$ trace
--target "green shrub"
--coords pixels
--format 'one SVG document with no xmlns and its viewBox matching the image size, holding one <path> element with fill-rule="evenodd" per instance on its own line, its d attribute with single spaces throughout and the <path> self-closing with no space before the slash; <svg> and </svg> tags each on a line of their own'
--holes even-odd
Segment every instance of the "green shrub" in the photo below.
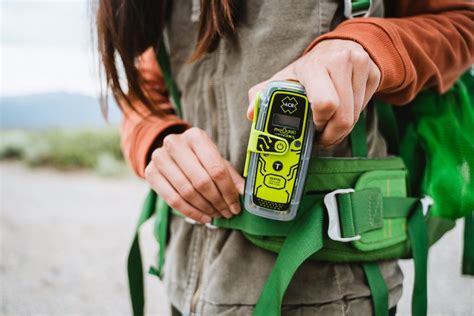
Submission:
<svg viewBox="0 0 474 316">
<path fill-rule="evenodd" d="M 25 148 L 27 148 L 30 140 L 29 136 L 26 132 L 22 131 L 5 131 L 0 134 L 0 159 L 22 159 L 25 154 Z"/>
<path fill-rule="evenodd" d="M 117 129 L 107 128 L 105 129 L 54 130 L 36 131 L 38 130 L 4 131 L 0 131 L 0 159 L 18 159 L 24 161 L 32 166 L 49 166 L 64 170 L 75 169 L 88 169 L 95 170 L 104 175 L 111 175 L 123 172 L 125 168 L 120 148 L 120 139 Z"/>
</svg>

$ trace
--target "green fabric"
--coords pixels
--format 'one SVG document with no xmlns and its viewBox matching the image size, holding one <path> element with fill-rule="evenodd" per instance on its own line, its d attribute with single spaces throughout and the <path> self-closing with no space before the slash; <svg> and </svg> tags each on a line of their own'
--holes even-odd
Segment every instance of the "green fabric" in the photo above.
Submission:
<svg viewBox="0 0 474 316">
<path fill-rule="evenodd" d="M 362 251 L 355 247 L 354 243 L 343 243 L 334 241 L 325 237 L 324 248 L 311 256 L 311 259 L 321 261 L 341 263 L 362 262 L 367 262 L 381 260 L 391 260 L 403 257 L 411 258 L 409 243 L 407 242 L 398 242 L 383 248 L 379 247 L 373 250 Z M 244 233 L 245 237 L 255 245 L 258 247 L 277 253 L 279 253 L 284 241 L 284 237 L 271 237 L 256 235 L 252 235 Z M 406 227 L 406 222 L 404 224 Z"/>
<path fill-rule="evenodd" d="M 414 285 L 412 297 L 412 315 L 417 316 L 423 316 L 427 314 L 427 271 L 428 249 L 428 239 L 426 226 L 420 203 L 420 205 L 415 209 L 408 222 L 408 233 L 409 235 L 414 263 Z"/>
<path fill-rule="evenodd" d="M 446 93 L 442 95 L 430 90 L 424 91 L 418 95 L 412 103 L 403 109 L 397 110 L 397 120 L 400 124 L 401 142 L 400 152 L 410 172 L 412 194 L 420 196 L 425 195 L 431 196 L 435 202 L 430 211 L 433 216 L 455 219 L 468 215 L 474 208 L 474 178 L 471 173 L 474 168 L 474 137 L 472 137 L 472 129 L 474 125 L 474 77 L 468 72 Z"/>
<path fill-rule="evenodd" d="M 357 11 L 368 10 L 370 6 L 371 2 L 370 0 L 352 0 L 352 11 L 355 15 L 357 12 Z"/>
<path fill-rule="evenodd" d="M 352 157 L 367 157 L 368 153 L 367 137 L 365 117 L 365 113 L 361 113 L 358 120 L 355 125 L 349 137 L 351 143 Z"/>
<path fill-rule="evenodd" d="M 399 155 L 400 142 L 399 135 L 399 130 L 396 118 L 390 104 L 379 102 L 376 107 L 377 115 L 380 123 L 378 126 L 384 136 L 387 144 L 388 153 L 394 155 Z"/>
<path fill-rule="evenodd" d="M 425 217 L 425 221 L 427 225 L 428 237 L 428 243 L 430 246 L 437 242 L 445 233 L 454 228 L 456 224 L 454 220 L 450 219 L 443 218 L 436 216 L 431 216 L 428 212 L 428 216 Z"/>
<path fill-rule="evenodd" d="M 406 181 L 406 170 L 389 170 L 381 169 L 364 173 L 358 179 L 354 188 L 357 189 L 370 188 L 374 187 L 379 188 L 384 196 L 399 197 L 403 197 L 407 196 Z"/>
<path fill-rule="evenodd" d="M 156 208 L 155 215 L 156 213 L 155 226 L 155 230 L 154 235 L 159 245 L 158 260 L 158 264 L 157 269 L 154 269 L 152 274 L 154 274 L 161 278 L 164 266 L 165 252 L 168 236 L 168 228 L 170 212 L 171 209 L 163 199 L 158 199 L 156 204 Z"/>
<path fill-rule="evenodd" d="M 389 309 L 388 298 L 388 291 L 387 287 L 380 270 L 379 266 L 377 262 L 367 262 L 362 264 L 363 269 L 369 285 L 371 292 L 374 314 L 376 316 L 388 316 Z"/>
<path fill-rule="evenodd" d="M 404 171 L 405 167 L 402 159 L 398 157 L 387 157 L 378 159 L 356 158 L 319 158 L 311 159 L 308 169 L 308 173 L 305 188 L 306 193 L 316 192 L 317 193 L 330 191 L 342 188 L 355 188 L 360 178 L 365 174 L 372 171 L 383 170 L 390 170 L 396 172 Z"/>
<path fill-rule="evenodd" d="M 406 228 L 406 218 L 387 218 L 383 220 L 383 228 L 381 229 L 369 231 L 361 235 L 361 239 L 352 242 L 352 246 L 363 253 L 359 255 L 363 256 L 365 252 L 381 250 L 405 242 L 408 238 Z M 400 248 L 399 250 L 398 257 L 404 255 L 405 248 Z M 390 259 L 381 255 L 377 260 L 386 259 Z"/>
<path fill-rule="evenodd" d="M 460 218 L 470 213 L 474 208 L 474 180 L 472 176 L 472 170 L 474 170 L 474 138 L 472 134 L 474 123 L 474 105 L 468 94 L 463 83 L 459 81 L 448 93 L 441 97 L 433 98 L 432 94 L 419 96 L 420 106 L 414 105 L 414 114 L 420 118 L 415 126 L 417 132 L 421 139 L 427 154 L 427 166 L 422 184 L 425 193 L 433 197 L 435 202 L 430 211 L 435 216 L 451 218 Z M 428 102 L 431 106 L 427 107 Z"/>
<path fill-rule="evenodd" d="M 212 224 L 220 228 L 229 229 L 235 229 L 251 235 L 272 236 L 277 236 L 281 237 L 288 236 L 292 226 L 285 222 L 268 219 L 257 216 L 243 209 L 240 214 L 229 219 L 223 218 L 214 218 Z M 369 231 L 382 228 L 382 220 L 369 220 L 368 216 L 366 221 L 361 220 L 367 215 L 363 214 L 366 210 L 363 206 L 368 204 L 364 203 L 362 204 L 351 204 L 343 206 L 342 212 L 352 212 L 358 214 L 354 216 L 360 220 L 351 222 L 357 232 L 362 234 Z M 378 211 L 381 215 L 385 206 L 389 209 L 388 216 L 403 218 L 408 214 L 409 210 L 413 204 L 414 199 L 408 198 L 400 204 L 401 198 L 381 198 L 381 204 Z M 324 196 L 318 195 L 307 195 L 304 196 L 298 213 L 294 221 L 296 221 L 308 211 L 307 206 L 307 202 Z M 361 200 L 360 196 L 367 196 L 367 190 L 351 193 L 352 199 Z M 173 213 L 179 216 L 183 216 L 179 212 L 175 211 Z M 371 192 L 376 189 L 370 189 Z"/>
<path fill-rule="evenodd" d="M 474 211 L 465 217 L 464 238 L 464 251 L 463 255 L 462 274 L 467 275 L 474 275 Z"/>
<path fill-rule="evenodd" d="M 370 189 L 364 189 L 351 193 L 339 195 L 337 197 L 339 212 L 339 216 L 342 232 L 342 237 L 353 237 L 375 229 L 380 229 L 383 225 L 383 199 L 381 190 L 377 188 Z"/>
<path fill-rule="evenodd" d="M 281 314 L 281 306 L 284 294 L 296 270 L 313 254 L 323 247 L 323 209 L 315 198 L 313 206 L 309 211 L 304 212 L 302 216 L 295 220 L 292 225 L 288 235 L 279 254 L 271 273 L 266 282 L 263 288 L 256 306 L 253 315 L 258 316 L 274 315 L 276 316 Z M 311 204 L 306 206 L 312 206 Z"/>
<path fill-rule="evenodd" d="M 150 191 L 146 198 L 137 224 L 133 241 L 129 252 L 127 268 L 130 294 L 132 303 L 133 315 L 138 316 L 142 316 L 144 313 L 144 305 L 145 303 L 144 298 L 143 271 L 139 239 L 139 230 L 143 223 L 150 219 L 154 213 L 157 196 L 154 191 Z"/>
</svg>

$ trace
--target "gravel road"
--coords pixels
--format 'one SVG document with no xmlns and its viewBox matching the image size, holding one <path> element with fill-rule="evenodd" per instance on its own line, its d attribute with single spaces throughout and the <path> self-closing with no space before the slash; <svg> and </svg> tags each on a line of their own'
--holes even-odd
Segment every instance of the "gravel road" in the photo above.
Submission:
<svg viewBox="0 0 474 316">
<path fill-rule="evenodd" d="M 47 169 L 31 169 L 15 163 L 0 163 L 1 186 L 0 191 L 1 206 L 0 211 L 0 291 L 2 315 L 131 315 L 126 280 L 125 262 L 139 207 L 146 192 L 146 185 L 132 177 L 114 178 L 101 178 L 91 173 L 73 172 L 63 173 Z M 462 224 L 431 249 L 430 257 L 429 281 L 430 315 L 474 315 L 474 279 L 460 276 Z M 168 315 L 168 304 L 162 286 L 155 277 L 147 276 L 147 315 Z M 413 277 L 411 261 L 402 262 L 406 287 L 403 299 L 399 306 L 399 315 L 409 315 L 409 299 Z M 152 227 L 148 224 L 142 233 L 143 245 L 146 249 L 145 264 L 153 263 L 156 246 L 151 235 Z"/>
</svg>

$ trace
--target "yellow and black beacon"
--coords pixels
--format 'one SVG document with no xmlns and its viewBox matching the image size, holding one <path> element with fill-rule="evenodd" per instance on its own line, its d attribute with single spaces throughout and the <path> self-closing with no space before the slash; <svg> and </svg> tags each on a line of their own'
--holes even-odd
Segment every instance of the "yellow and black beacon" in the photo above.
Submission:
<svg viewBox="0 0 474 316">
<path fill-rule="evenodd" d="M 313 141 L 315 128 L 312 118 L 311 108 L 302 85 L 294 81 L 276 81 L 268 84 L 263 92 L 259 93 L 255 99 L 254 114 L 247 152 L 244 175 L 246 177 L 244 197 L 244 205 L 247 211 L 256 215 L 274 220 L 289 221 L 295 217 L 303 192 Z"/>
</svg>

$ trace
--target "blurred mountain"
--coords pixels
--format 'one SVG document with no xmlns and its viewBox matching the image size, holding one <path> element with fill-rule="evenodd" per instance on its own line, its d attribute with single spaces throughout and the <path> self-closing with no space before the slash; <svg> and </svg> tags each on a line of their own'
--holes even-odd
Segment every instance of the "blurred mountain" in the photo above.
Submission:
<svg viewBox="0 0 474 316">
<path fill-rule="evenodd" d="M 0 97 L 0 128 L 4 129 L 25 128 L 37 129 L 50 128 L 67 128 L 90 127 L 104 127 L 108 125 L 119 125 L 121 113 L 113 100 L 110 100 L 108 119 L 109 123 L 106 122 L 101 113 L 99 102 L 97 98 L 79 94 L 60 92 L 55 93 L 48 93 L 9 97 Z"/>
</svg>

